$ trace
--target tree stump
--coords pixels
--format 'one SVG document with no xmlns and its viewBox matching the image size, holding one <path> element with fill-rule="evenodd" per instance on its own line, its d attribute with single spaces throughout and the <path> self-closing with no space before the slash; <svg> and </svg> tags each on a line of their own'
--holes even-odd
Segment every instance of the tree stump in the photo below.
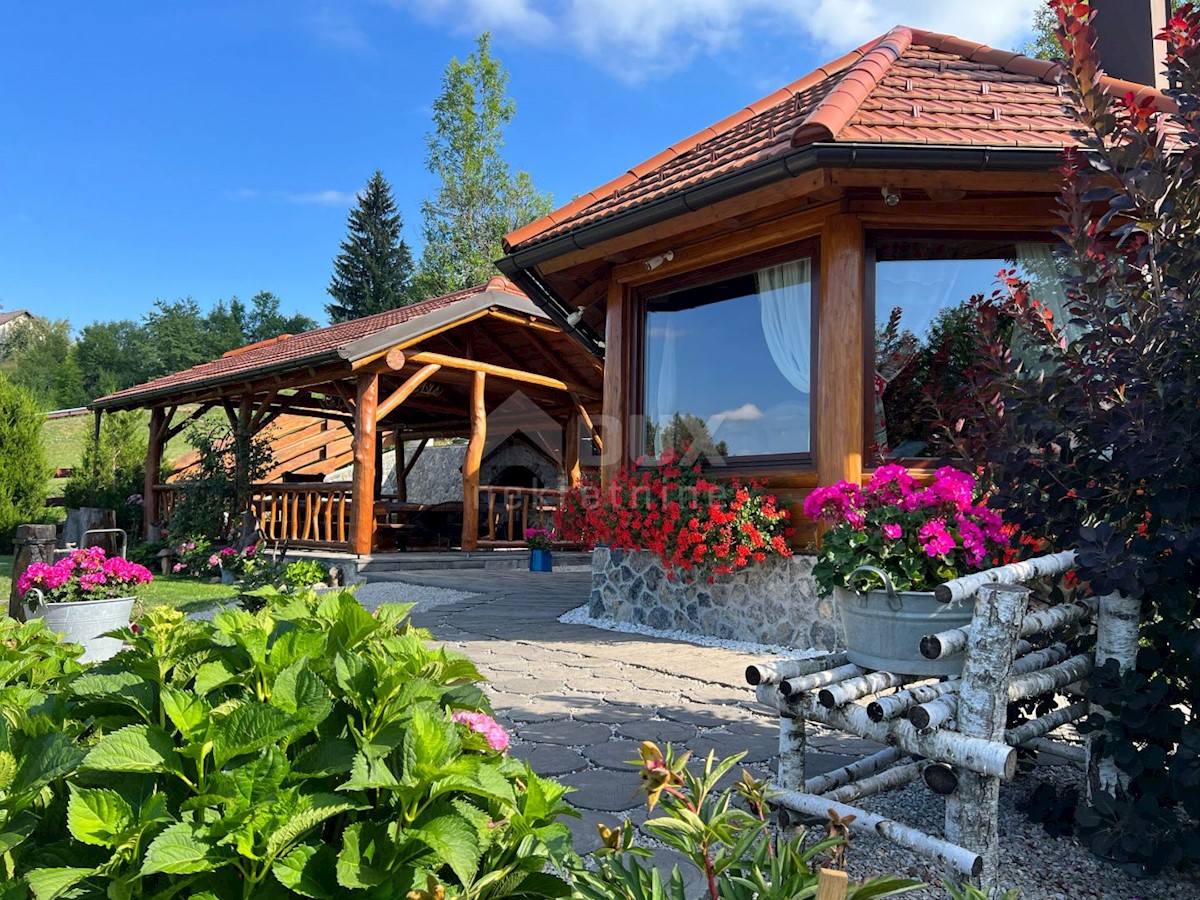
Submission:
<svg viewBox="0 0 1200 900">
<path fill-rule="evenodd" d="M 18 525 L 14 542 L 14 561 L 8 609 L 8 615 L 21 621 L 25 620 L 25 608 L 18 593 L 18 582 L 21 575 L 34 563 L 53 563 L 56 539 L 56 525 Z"/>
<path fill-rule="evenodd" d="M 80 548 L 87 546 L 101 546 L 107 555 L 112 556 L 120 551 L 120 536 L 115 534 L 90 535 L 85 542 L 84 536 L 88 531 L 96 529 L 110 529 L 116 527 L 116 510 L 90 507 L 69 510 L 60 541 L 60 547 L 65 548 L 71 545 Z"/>
</svg>

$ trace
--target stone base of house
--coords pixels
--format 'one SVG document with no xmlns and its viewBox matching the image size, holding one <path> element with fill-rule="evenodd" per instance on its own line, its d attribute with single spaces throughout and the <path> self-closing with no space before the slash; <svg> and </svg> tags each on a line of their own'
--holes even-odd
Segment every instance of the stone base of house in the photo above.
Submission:
<svg viewBox="0 0 1200 900">
<path fill-rule="evenodd" d="M 732 575 L 717 577 L 714 583 L 669 581 L 658 558 L 649 552 L 595 548 L 592 559 L 592 583 L 589 606 L 590 617 L 718 638 L 787 646 L 803 649 L 835 650 L 842 646 L 841 627 L 831 599 L 819 597 L 812 575 L 813 556 L 798 555 L 785 559 L 772 559 Z"/>
</svg>

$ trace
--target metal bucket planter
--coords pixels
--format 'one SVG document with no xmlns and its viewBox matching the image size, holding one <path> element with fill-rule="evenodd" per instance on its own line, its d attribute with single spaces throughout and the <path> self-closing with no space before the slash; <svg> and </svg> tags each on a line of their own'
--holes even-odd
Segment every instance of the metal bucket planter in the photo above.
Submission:
<svg viewBox="0 0 1200 900">
<path fill-rule="evenodd" d="M 530 551 L 530 559 L 529 570 L 532 572 L 552 572 L 552 550 L 534 549 Z"/>
<path fill-rule="evenodd" d="M 950 605 L 936 600 L 933 592 L 897 592 L 887 574 L 875 567 L 861 566 L 852 572 L 850 578 L 867 571 L 883 581 L 884 589 L 857 592 L 840 588 L 835 590 L 835 600 L 842 622 L 849 660 L 862 667 L 905 675 L 936 677 L 941 676 L 957 677 L 961 675 L 964 659 L 962 652 L 936 661 L 926 659 L 920 655 L 920 641 L 924 636 L 970 624 L 974 610 L 974 599 Z"/>
<path fill-rule="evenodd" d="M 102 636 L 107 632 L 128 626 L 130 622 L 134 597 L 46 603 L 39 598 L 38 606 L 34 608 L 33 614 L 43 619 L 48 630 L 62 634 L 65 641 L 80 644 L 85 649 L 80 661 L 89 662 L 108 660 L 122 649 L 124 643 L 120 639 Z"/>
</svg>

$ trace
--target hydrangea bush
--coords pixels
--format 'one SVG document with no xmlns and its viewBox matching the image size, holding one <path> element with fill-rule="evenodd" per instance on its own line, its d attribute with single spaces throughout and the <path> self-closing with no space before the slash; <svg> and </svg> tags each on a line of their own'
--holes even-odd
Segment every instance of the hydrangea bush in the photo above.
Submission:
<svg viewBox="0 0 1200 900">
<path fill-rule="evenodd" d="M 641 461 L 616 473 L 605 488 L 590 483 L 566 494 L 557 516 L 558 533 L 566 540 L 579 541 L 585 546 L 600 545 L 615 549 L 651 551 L 666 567 L 668 578 L 685 580 L 729 574 L 770 557 L 789 557 L 790 516 L 773 495 L 762 492 L 762 482 L 736 479 L 717 482 L 704 477 L 700 466 L 684 467 L 679 451 L 667 450 L 652 467 Z"/>
<path fill-rule="evenodd" d="M 989 567 L 1004 552 L 1009 540 L 1000 516 L 981 502 L 975 477 L 952 467 L 939 468 L 928 485 L 922 485 L 903 466 L 892 464 L 879 467 L 865 487 L 844 481 L 814 490 L 805 501 L 804 512 L 809 518 L 827 525 L 814 575 L 823 593 L 830 594 L 835 587 L 852 588 L 850 572 L 866 564 L 883 570 L 899 591 L 929 591 L 942 582 Z"/>
<path fill-rule="evenodd" d="M 76 550 L 54 564 L 34 563 L 18 578 L 18 590 L 23 597 L 36 588 L 49 602 L 63 602 L 106 599 L 133 596 L 140 587 L 151 582 L 152 576 L 149 569 L 121 557 L 108 557 L 101 546 Z"/>
</svg>

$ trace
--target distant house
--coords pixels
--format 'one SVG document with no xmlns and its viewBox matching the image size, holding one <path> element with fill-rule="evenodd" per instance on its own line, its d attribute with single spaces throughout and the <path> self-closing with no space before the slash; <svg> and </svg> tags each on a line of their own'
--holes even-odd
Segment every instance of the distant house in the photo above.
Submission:
<svg viewBox="0 0 1200 900">
<path fill-rule="evenodd" d="M 0 346 L 5 345 L 9 333 L 14 326 L 19 322 L 36 318 L 29 311 L 22 309 L 9 312 L 0 312 Z"/>
</svg>

